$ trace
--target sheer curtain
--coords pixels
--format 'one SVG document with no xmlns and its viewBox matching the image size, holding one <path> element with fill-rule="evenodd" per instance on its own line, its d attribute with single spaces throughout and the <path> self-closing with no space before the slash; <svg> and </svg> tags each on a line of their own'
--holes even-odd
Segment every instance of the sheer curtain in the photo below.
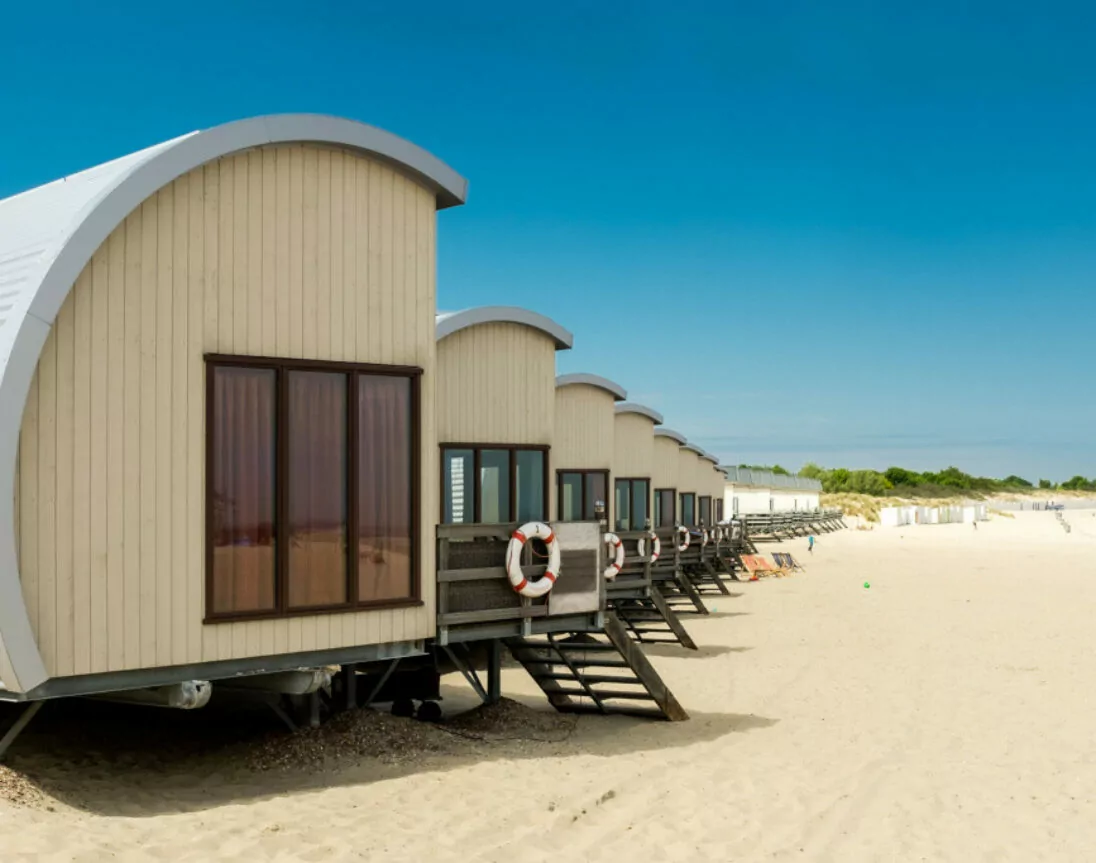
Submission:
<svg viewBox="0 0 1096 863">
<path fill-rule="evenodd" d="M 362 374 L 358 379 L 358 600 L 363 601 L 407 598 L 412 595 L 412 563 L 411 530 L 412 526 L 411 425 L 411 381 L 406 378 Z"/>
<path fill-rule="evenodd" d="M 275 605 L 275 411 L 276 373 L 269 369 L 222 367 L 214 369 L 211 441 L 213 459 L 209 505 L 212 509 L 212 612 L 219 614 L 272 610 Z"/>
<path fill-rule="evenodd" d="M 340 604 L 347 602 L 347 487 L 346 428 L 347 378 L 345 373 L 290 371 L 288 375 L 288 495 L 288 605 L 293 608 Z"/>
</svg>

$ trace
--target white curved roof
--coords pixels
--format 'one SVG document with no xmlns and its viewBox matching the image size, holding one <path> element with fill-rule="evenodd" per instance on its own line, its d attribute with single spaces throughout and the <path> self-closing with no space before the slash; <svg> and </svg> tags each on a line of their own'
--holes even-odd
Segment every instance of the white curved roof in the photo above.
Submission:
<svg viewBox="0 0 1096 863">
<path fill-rule="evenodd" d="M 15 549 L 13 510 L 14 474 L 23 408 L 38 359 L 53 322 L 80 272 L 107 237 L 137 206 L 167 184 L 205 163 L 242 150 L 275 143 L 319 143 L 354 149 L 385 161 L 434 191 L 439 209 L 464 203 L 468 183 L 443 162 L 417 146 L 386 131 L 354 121 L 325 115 L 287 114 L 241 120 L 183 136 L 0 201 L 0 406 L 0 578 L 0 635 L 22 692 L 45 680 L 45 670 L 31 630 L 21 592 Z"/>
<path fill-rule="evenodd" d="M 672 429 L 666 428 L 658 428 L 654 430 L 655 436 L 661 436 L 673 439 L 681 446 L 684 446 L 688 444 L 687 439 L 680 433 Z"/>
<path fill-rule="evenodd" d="M 651 419 L 655 425 L 661 425 L 664 420 L 662 414 L 651 408 L 641 404 L 633 402 L 624 402 L 615 406 L 616 414 L 634 413 Z"/>
<path fill-rule="evenodd" d="M 498 322 L 520 324 L 541 332 L 553 339 L 557 350 L 567 350 L 573 347 L 573 337 L 572 333 L 550 318 L 527 309 L 513 306 L 484 306 L 453 312 L 438 313 L 436 317 L 436 339 L 440 340 L 461 330 L 481 324 Z"/>
<path fill-rule="evenodd" d="M 683 444 L 683 448 L 692 452 L 702 458 L 706 457 L 705 451 L 701 448 L 693 444 L 689 443 Z"/>
<path fill-rule="evenodd" d="M 719 463 L 718 458 L 713 455 L 705 450 L 701 449 L 700 453 L 701 457 L 711 462 L 718 467 Z"/>
<path fill-rule="evenodd" d="M 606 378 L 594 374 L 584 373 L 571 373 L 557 376 L 556 381 L 556 388 L 572 385 L 586 385 L 601 389 L 613 396 L 615 401 L 624 401 L 627 397 L 627 393 L 620 385 Z"/>
</svg>

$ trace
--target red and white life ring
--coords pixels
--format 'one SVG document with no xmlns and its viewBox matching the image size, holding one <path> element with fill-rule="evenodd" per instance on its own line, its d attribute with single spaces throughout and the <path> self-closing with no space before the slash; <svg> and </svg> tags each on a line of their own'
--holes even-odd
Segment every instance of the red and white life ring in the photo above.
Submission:
<svg viewBox="0 0 1096 863">
<path fill-rule="evenodd" d="M 701 528 L 701 548 L 705 547 L 709 544 L 710 538 L 709 531 L 705 528 Z"/>
<path fill-rule="evenodd" d="M 603 573 L 604 578 L 608 580 L 613 580 L 620 571 L 624 562 L 624 550 L 622 542 L 616 534 L 608 532 L 603 535 L 603 539 L 604 543 L 614 549 L 614 559 L 605 569 Z"/>
<path fill-rule="evenodd" d="M 676 530 L 679 537 L 683 537 L 683 542 L 680 542 L 676 547 L 678 552 L 683 552 L 689 547 L 690 541 L 689 529 L 682 525 L 679 525 Z"/>
<path fill-rule="evenodd" d="M 559 575 L 561 558 L 559 541 L 549 525 L 539 522 L 529 522 L 513 532 L 507 548 L 506 567 L 508 578 L 514 590 L 523 596 L 534 598 L 546 595 L 552 588 Z M 532 582 L 526 579 L 521 568 L 521 553 L 526 541 L 532 539 L 541 539 L 548 546 L 549 558 L 546 572 L 538 581 Z"/>
<path fill-rule="evenodd" d="M 654 531 L 649 531 L 648 534 L 652 541 L 652 550 L 649 562 L 653 563 L 659 559 L 661 548 L 660 539 Z M 637 540 L 637 551 L 640 557 L 646 557 L 646 545 L 645 538 L 642 537 Z"/>
</svg>

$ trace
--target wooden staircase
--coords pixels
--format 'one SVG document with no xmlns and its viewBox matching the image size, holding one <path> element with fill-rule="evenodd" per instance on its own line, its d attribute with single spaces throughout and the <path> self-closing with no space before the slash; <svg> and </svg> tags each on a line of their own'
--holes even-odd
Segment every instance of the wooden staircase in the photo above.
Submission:
<svg viewBox="0 0 1096 863">
<path fill-rule="evenodd" d="M 625 626 L 613 613 L 605 615 L 604 631 L 569 634 L 552 634 L 506 639 L 506 644 L 515 658 L 538 684 L 557 711 L 568 713 L 618 714 L 675 721 L 686 720 L 688 716 L 636 643 L 629 636 Z"/>
<path fill-rule="evenodd" d="M 671 609 L 657 589 L 652 589 L 647 596 L 631 598 L 622 598 L 614 601 L 612 607 L 617 616 L 624 625 L 629 636 L 639 643 L 676 643 L 693 650 L 698 649 L 676 612 Z"/>
</svg>

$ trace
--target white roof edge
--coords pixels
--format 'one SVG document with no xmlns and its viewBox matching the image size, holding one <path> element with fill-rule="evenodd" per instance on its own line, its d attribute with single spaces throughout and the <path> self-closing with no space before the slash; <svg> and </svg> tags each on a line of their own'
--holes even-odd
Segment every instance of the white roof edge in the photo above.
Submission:
<svg viewBox="0 0 1096 863">
<path fill-rule="evenodd" d="M 679 432 L 669 428 L 659 428 L 654 431 L 655 436 L 667 437 L 676 441 L 680 446 L 684 446 L 688 444 L 687 438 Z"/>
<path fill-rule="evenodd" d="M 153 194 L 188 172 L 224 156 L 254 147 L 284 143 L 318 143 L 358 150 L 392 164 L 434 192 L 438 209 L 463 203 L 467 195 L 467 181 L 431 153 L 387 131 L 355 121 L 327 115 L 285 114 L 245 119 L 195 132 L 0 201 L 8 231 L 0 231 L 0 260 L 8 260 L 9 275 L 0 330 L 0 466 L 0 628 L 16 691 L 27 692 L 48 678 L 31 626 L 21 588 L 13 520 L 14 476 L 21 421 L 29 387 L 49 331 L 67 295 L 93 254 L 124 219 Z M 14 228 L 31 223 L 33 230 L 20 232 Z M 13 259 L 21 265 L 16 273 L 10 270 Z"/>
<path fill-rule="evenodd" d="M 661 413 L 647 406 L 634 402 L 623 402 L 615 406 L 615 410 L 617 414 L 626 414 L 628 413 L 640 415 L 652 420 L 655 425 L 661 425 L 664 419 Z"/>
<path fill-rule="evenodd" d="M 586 385 L 601 389 L 613 396 L 614 400 L 619 402 L 627 399 L 627 394 L 623 387 L 604 377 L 588 373 L 572 373 L 556 376 L 556 388 L 572 385 Z"/>
<path fill-rule="evenodd" d="M 694 452 L 697 456 L 702 458 L 706 457 L 706 453 L 703 449 L 696 445 L 691 443 L 685 443 L 683 446 L 684 449 Z"/>
<path fill-rule="evenodd" d="M 701 457 L 713 463 L 717 467 L 719 467 L 719 459 L 710 453 L 705 450 L 701 450 Z"/>
<path fill-rule="evenodd" d="M 486 323 L 513 323 L 523 325 L 539 331 L 553 339 L 557 350 L 565 350 L 573 348 L 573 337 L 572 333 L 550 318 L 525 308 L 513 306 L 482 306 L 449 313 L 441 313 L 436 316 L 436 337 L 438 341 L 463 329 Z"/>
</svg>

